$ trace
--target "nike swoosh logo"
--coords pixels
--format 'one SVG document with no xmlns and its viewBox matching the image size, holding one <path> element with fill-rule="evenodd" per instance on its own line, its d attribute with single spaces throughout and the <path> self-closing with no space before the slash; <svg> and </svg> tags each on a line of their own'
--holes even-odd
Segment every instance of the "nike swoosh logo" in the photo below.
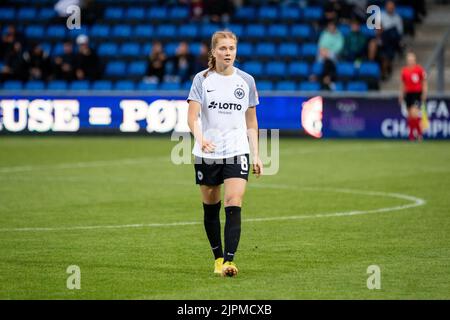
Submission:
<svg viewBox="0 0 450 320">
<path fill-rule="evenodd" d="M 213 90 L 207 90 L 207 92 L 211 92 L 215 91 L 215 89 Z"/>
</svg>

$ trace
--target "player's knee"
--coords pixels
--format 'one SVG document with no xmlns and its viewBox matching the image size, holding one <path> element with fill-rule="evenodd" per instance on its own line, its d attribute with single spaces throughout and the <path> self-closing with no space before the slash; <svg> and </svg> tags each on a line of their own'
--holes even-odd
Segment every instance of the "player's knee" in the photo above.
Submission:
<svg viewBox="0 0 450 320">
<path fill-rule="evenodd" d="M 224 203 L 225 206 L 241 206 L 242 202 L 242 196 L 238 195 L 227 195 L 229 196 L 225 196 Z"/>
</svg>

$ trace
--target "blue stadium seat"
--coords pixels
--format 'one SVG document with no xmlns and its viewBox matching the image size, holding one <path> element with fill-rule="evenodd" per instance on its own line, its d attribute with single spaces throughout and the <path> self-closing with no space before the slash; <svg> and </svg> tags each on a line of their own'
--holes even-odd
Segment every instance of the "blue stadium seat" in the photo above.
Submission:
<svg viewBox="0 0 450 320">
<path fill-rule="evenodd" d="M 145 19 L 146 13 L 145 8 L 141 7 L 129 7 L 126 12 L 125 15 L 126 19 L 135 20 L 141 20 Z"/>
<path fill-rule="evenodd" d="M 266 66 L 266 75 L 271 76 L 280 77 L 286 75 L 286 65 L 284 62 L 276 61 L 270 61 L 272 62 L 268 62 Z"/>
<path fill-rule="evenodd" d="M 94 25 L 93 25 L 90 30 L 90 36 L 93 38 L 106 38 L 110 37 L 110 29 L 109 25 L 105 25 L 98 24 Z"/>
<path fill-rule="evenodd" d="M 226 28 L 236 34 L 236 35 L 239 39 L 244 33 L 244 29 L 243 25 L 237 24 L 229 24 Z"/>
<path fill-rule="evenodd" d="M 122 44 L 119 50 L 119 54 L 122 56 L 132 57 L 134 56 L 136 57 L 141 55 L 141 50 L 140 45 L 139 43 L 131 42 L 127 42 Z"/>
<path fill-rule="evenodd" d="M 114 89 L 117 90 L 135 90 L 135 84 L 133 81 L 127 80 L 120 80 L 122 81 L 117 81 L 114 85 Z"/>
<path fill-rule="evenodd" d="M 177 34 L 176 26 L 171 24 L 166 24 L 162 25 L 159 25 L 156 30 L 156 36 L 162 38 L 174 38 L 178 35 Z"/>
<path fill-rule="evenodd" d="M 67 35 L 73 39 L 74 39 L 80 35 L 88 35 L 88 31 L 87 26 L 83 25 L 78 29 L 68 29 L 67 33 L 69 34 Z"/>
<path fill-rule="evenodd" d="M 278 16 L 278 12 L 277 7 L 271 6 L 263 6 L 259 8 L 258 13 L 258 18 L 262 20 L 276 20 Z"/>
<path fill-rule="evenodd" d="M 238 56 L 246 57 L 250 56 L 254 54 L 253 50 L 253 46 L 251 43 L 245 42 L 243 42 L 238 44 L 237 53 Z"/>
<path fill-rule="evenodd" d="M 273 37 L 284 38 L 288 37 L 288 28 L 286 25 L 276 24 L 274 25 L 269 26 L 268 33 L 270 37 Z"/>
<path fill-rule="evenodd" d="M 278 47 L 278 52 L 280 56 L 292 57 L 296 57 L 299 56 L 299 49 L 297 45 L 298 44 L 291 42 L 293 43 L 284 43 L 280 44 L 279 49 Z"/>
<path fill-rule="evenodd" d="M 179 83 L 177 82 L 164 82 L 160 84 L 159 87 L 160 90 L 179 90 L 181 88 Z"/>
<path fill-rule="evenodd" d="M 311 73 L 314 75 L 321 75 L 323 72 L 323 63 L 319 62 L 316 62 L 312 64 L 311 69 Z"/>
<path fill-rule="evenodd" d="M 77 80 L 79 81 L 75 81 L 71 82 L 69 86 L 69 90 L 89 90 L 90 86 L 90 85 L 89 81 L 81 80 Z"/>
<path fill-rule="evenodd" d="M 197 36 L 199 32 L 198 28 L 196 24 L 186 24 L 188 25 L 183 25 L 183 26 L 179 31 L 179 36 L 180 36 L 184 39 L 188 38 L 191 39 L 197 37 Z"/>
<path fill-rule="evenodd" d="M 254 7 L 247 6 L 243 6 L 238 8 L 235 14 L 235 17 L 237 21 L 246 21 L 254 19 L 256 14 L 255 9 Z"/>
<path fill-rule="evenodd" d="M 283 21 L 299 21 L 301 18 L 301 12 L 299 8 L 297 7 L 288 6 L 284 6 L 281 8 L 280 15 L 280 16 Z"/>
<path fill-rule="evenodd" d="M 358 73 L 360 77 L 369 78 L 380 79 L 381 75 L 380 67 L 377 63 L 368 61 L 369 62 L 362 62 L 359 68 L 359 72 Z"/>
<path fill-rule="evenodd" d="M 178 21 L 188 19 L 189 17 L 189 10 L 187 7 L 183 6 L 178 6 L 170 9 L 169 16 L 170 19 Z"/>
<path fill-rule="evenodd" d="M 177 47 L 179 46 L 179 42 L 173 42 L 166 44 L 165 48 L 164 46 L 165 52 L 168 56 L 172 56 L 175 55 Z"/>
<path fill-rule="evenodd" d="M 274 88 L 272 81 L 268 81 L 264 80 L 265 81 L 259 81 L 257 84 L 257 89 L 262 91 L 263 90 L 273 90 L 273 86 Z"/>
<path fill-rule="evenodd" d="M 354 65 L 350 62 L 338 62 L 336 66 L 336 73 L 338 77 L 339 78 L 344 80 L 347 79 L 351 79 L 355 76 L 356 72 Z"/>
<path fill-rule="evenodd" d="M 3 89 L 6 90 L 22 90 L 23 86 L 22 82 L 21 81 L 13 80 L 8 80 L 3 83 Z"/>
<path fill-rule="evenodd" d="M 61 25 L 49 25 L 46 31 L 46 37 L 48 37 L 54 39 L 61 39 L 65 38 L 67 29 L 65 26 Z"/>
<path fill-rule="evenodd" d="M 32 80 L 27 82 L 26 81 L 24 88 L 26 90 L 44 90 L 45 86 L 45 83 L 42 81 L 36 80 Z"/>
<path fill-rule="evenodd" d="M 123 8 L 119 7 L 107 7 L 104 13 L 104 18 L 108 20 L 123 20 L 124 16 L 124 12 Z"/>
<path fill-rule="evenodd" d="M 294 81 L 284 80 L 285 81 L 280 81 L 276 83 L 275 90 L 288 91 L 293 91 L 297 89 L 297 86 L 295 82 Z"/>
<path fill-rule="evenodd" d="M 158 85 L 155 83 L 140 82 L 137 86 L 137 90 L 144 91 L 152 91 L 157 90 Z"/>
<path fill-rule="evenodd" d="M 302 91 L 319 91 L 321 90 L 321 86 L 320 83 L 316 82 L 304 81 L 305 82 L 301 82 L 299 88 Z"/>
<path fill-rule="evenodd" d="M 341 92 L 344 91 L 344 83 L 342 82 L 335 82 L 333 86 L 332 84 L 332 90 L 337 92 Z"/>
<path fill-rule="evenodd" d="M 60 80 L 55 80 L 48 83 L 47 88 L 49 90 L 67 90 L 68 86 L 68 84 L 66 81 Z"/>
<path fill-rule="evenodd" d="M 201 43 L 197 42 L 194 42 L 189 44 L 189 49 L 190 53 L 196 56 L 198 56 L 200 53 L 201 47 Z"/>
<path fill-rule="evenodd" d="M 112 90 L 112 82 L 107 80 L 98 80 L 93 82 L 92 87 L 93 90 Z"/>
<path fill-rule="evenodd" d="M 348 82 L 346 87 L 347 91 L 362 92 L 367 92 L 368 90 L 368 86 L 366 82 L 360 81 L 355 81 L 351 82 Z"/>
<path fill-rule="evenodd" d="M 152 38 L 155 32 L 153 26 L 151 25 L 144 24 L 140 25 L 137 25 L 135 28 L 134 34 L 136 37 L 143 38 Z"/>
<path fill-rule="evenodd" d="M 261 56 L 267 57 L 268 56 L 274 57 L 276 53 L 276 48 L 274 43 L 270 42 L 265 42 L 263 43 L 259 43 L 256 45 L 256 49 L 254 54 L 258 54 L 256 55 Z"/>
<path fill-rule="evenodd" d="M 303 57 L 307 57 L 314 58 L 317 56 L 318 48 L 318 47 L 316 43 L 306 43 L 302 45 L 302 47 L 301 52 Z"/>
<path fill-rule="evenodd" d="M 112 29 L 112 36 L 118 38 L 130 38 L 132 33 L 131 32 L 131 25 L 121 24 L 119 25 L 114 25 Z"/>
<path fill-rule="evenodd" d="M 200 27 L 200 36 L 208 39 L 211 38 L 212 34 L 217 31 L 222 29 L 220 25 L 212 24 L 205 24 Z"/>
<path fill-rule="evenodd" d="M 63 43 L 59 42 L 54 45 L 52 50 L 51 53 L 52 56 L 59 56 L 63 54 L 64 53 L 63 48 Z"/>
<path fill-rule="evenodd" d="M 145 43 L 143 46 L 142 50 L 142 54 L 146 56 L 148 56 L 150 53 L 152 49 L 152 44 L 150 43 Z M 163 48 L 164 50 L 164 47 Z"/>
<path fill-rule="evenodd" d="M 103 42 L 105 43 L 101 43 L 98 48 L 98 52 L 99 56 L 116 56 L 118 51 L 117 45 L 116 43 L 108 42 Z"/>
<path fill-rule="evenodd" d="M 244 71 L 255 76 L 255 77 L 260 76 L 263 74 L 263 67 L 261 63 L 256 61 L 250 61 L 243 64 L 243 71 Z"/>
<path fill-rule="evenodd" d="M 323 13 L 323 9 L 320 7 L 305 7 L 303 11 L 303 19 L 306 21 L 312 22 L 313 21 L 318 21 L 322 19 Z"/>
<path fill-rule="evenodd" d="M 124 76 L 126 71 L 126 63 L 122 61 L 113 61 L 111 62 L 110 62 L 106 65 L 105 74 L 108 76 Z"/>
<path fill-rule="evenodd" d="M 351 28 L 349 24 L 339 24 L 337 28 L 338 28 L 338 29 L 344 37 L 350 34 L 351 30 Z"/>
<path fill-rule="evenodd" d="M 26 21 L 35 20 L 37 16 L 37 12 L 36 8 L 32 7 L 21 7 L 17 13 L 17 19 L 21 21 Z"/>
<path fill-rule="evenodd" d="M 266 29 L 264 25 L 258 24 L 250 24 L 246 26 L 246 31 L 245 33 L 247 37 L 258 38 L 262 38 L 266 37 Z"/>
<path fill-rule="evenodd" d="M 368 38 L 372 38 L 376 36 L 376 30 L 374 29 L 370 29 L 366 26 L 368 25 L 363 24 L 360 29 L 362 34 Z"/>
<path fill-rule="evenodd" d="M 41 20 L 48 20 L 52 19 L 56 17 L 56 12 L 53 8 L 49 7 L 43 7 L 45 8 L 41 8 L 38 14 L 38 19 Z"/>
<path fill-rule="evenodd" d="M 308 77 L 308 76 L 310 72 L 310 68 L 308 63 L 304 62 L 295 61 L 295 62 L 290 63 L 289 68 L 289 74 L 293 76 Z"/>
<path fill-rule="evenodd" d="M 149 22 L 152 22 L 154 20 L 163 20 L 167 19 L 168 14 L 167 12 L 167 8 L 165 7 L 151 7 L 148 12 L 148 17 L 151 21 Z"/>
<path fill-rule="evenodd" d="M 313 31 L 310 25 L 302 24 L 296 24 L 291 27 L 291 36 L 297 38 L 299 38 L 303 40 L 308 40 L 312 39 L 313 35 Z"/>
<path fill-rule="evenodd" d="M 10 8 L 6 7 L 7 8 L 1 8 L 0 13 L 0 21 L 11 21 L 16 19 L 16 12 L 14 8 Z"/>
<path fill-rule="evenodd" d="M 144 76 L 146 72 L 147 66 L 147 65 L 146 61 L 134 61 L 130 63 L 128 67 L 127 74 L 133 76 Z"/>
<path fill-rule="evenodd" d="M 396 12 L 405 20 L 410 21 L 414 20 L 414 17 L 415 13 L 413 8 L 409 6 L 397 6 L 396 8 Z"/>
<path fill-rule="evenodd" d="M 26 27 L 25 31 L 25 35 L 29 38 L 34 39 L 39 38 L 43 38 L 44 36 L 44 30 L 43 26 L 39 25 L 30 25 Z"/>
<path fill-rule="evenodd" d="M 40 43 L 40 45 L 44 52 L 45 52 L 49 55 L 51 54 L 52 50 L 52 44 L 47 42 L 44 42 Z"/>
</svg>

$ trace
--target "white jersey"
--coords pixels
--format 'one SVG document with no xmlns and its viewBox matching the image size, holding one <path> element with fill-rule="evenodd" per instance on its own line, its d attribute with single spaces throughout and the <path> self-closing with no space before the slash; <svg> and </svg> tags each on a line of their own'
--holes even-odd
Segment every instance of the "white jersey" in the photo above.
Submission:
<svg viewBox="0 0 450 320">
<path fill-rule="evenodd" d="M 205 79 L 204 74 L 206 70 L 198 73 L 195 77 L 189 94 L 188 101 L 193 100 L 201 103 L 201 128 L 204 138 L 212 142 L 216 145 L 214 152 L 210 153 L 206 153 L 202 152 L 201 147 L 196 140 L 192 153 L 196 156 L 214 159 L 227 158 L 241 154 L 250 153 L 247 132 L 245 113 L 249 107 L 253 107 L 259 104 L 255 82 L 252 76 L 235 67 L 234 68 L 233 74 L 227 76 L 219 74 L 214 71 L 209 71 Z"/>
</svg>

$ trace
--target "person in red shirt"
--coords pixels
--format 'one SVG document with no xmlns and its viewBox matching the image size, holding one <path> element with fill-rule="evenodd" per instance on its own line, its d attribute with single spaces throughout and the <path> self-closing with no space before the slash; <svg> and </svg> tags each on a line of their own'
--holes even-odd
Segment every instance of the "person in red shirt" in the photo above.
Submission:
<svg viewBox="0 0 450 320">
<path fill-rule="evenodd" d="M 401 69 L 401 85 L 399 99 L 400 104 L 405 101 L 408 113 L 409 140 L 414 140 L 416 139 L 420 141 L 423 139 L 421 124 L 420 109 L 421 104 L 426 102 L 427 89 L 426 73 L 422 66 L 416 63 L 416 55 L 412 52 L 407 53 L 407 65 Z"/>
</svg>

